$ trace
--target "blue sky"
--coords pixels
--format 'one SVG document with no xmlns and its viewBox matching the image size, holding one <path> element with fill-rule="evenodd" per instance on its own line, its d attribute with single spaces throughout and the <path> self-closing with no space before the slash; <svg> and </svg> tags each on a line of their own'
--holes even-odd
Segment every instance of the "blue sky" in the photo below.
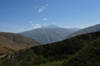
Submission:
<svg viewBox="0 0 100 66">
<path fill-rule="evenodd" d="M 11 32 L 16 33 L 30 30 L 38 28 L 42 26 L 47 26 L 55 24 L 55 25 L 66 28 L 83 28 L 97 24 L 99 24 L 100 22 L 100 0 L 0 0 L 0 32 Z"/>
</svg>

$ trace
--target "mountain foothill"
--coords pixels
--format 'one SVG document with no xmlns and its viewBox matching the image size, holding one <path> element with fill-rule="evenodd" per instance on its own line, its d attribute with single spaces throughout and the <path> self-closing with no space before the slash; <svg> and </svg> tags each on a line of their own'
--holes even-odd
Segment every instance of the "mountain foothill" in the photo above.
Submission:
<svg viewBox="0 0 100 66">
<path fill-rule="evenodd" d="M 8 33 L 1 32 L 0 35 L 0 66 L 100 66 L 100 27 L 99 29 L 100 24 L 92 26 L 91 26 L 87 28 L 82 29 L 78 30 L 80 29 L 71 28 L 73 29 L 68 29 L 52 26 L 47 27 L 43 27 L 38 29 L 33 30 L 24 32 L 18 34 Z M 63 39 L 57 40 L 56 40 L 58 36 L 61 33 L 56 32 L 56 30 L 60 32 L 66 31 L 65 32 L 67 35 Z M 44 42 L 36 41 L 36 39 L 32 39 L 34 33 L 35 35 L 35 37 L 40 37 L 42 41 L 48 41 L 46 42 Z M 27 35 L 26 37 L 19 34 L 22 34 Z M 48 35 L 52 37 L 53 38 L 48 37 Z M 69 34 L 68 33 L 68 31 L 70 31 Z M 51 42 L 48 42 L 49 40 Z M 44 33 L 45 35 L 42 34 Z M 45 39 L 43 38 L 46 37 Z M 54 41 L 52 40 L 55 39 Z M 53 35 L 52 33 L 53 31 Z M 61 34 L 62 36 L 62 33 Z"/>
</svg>

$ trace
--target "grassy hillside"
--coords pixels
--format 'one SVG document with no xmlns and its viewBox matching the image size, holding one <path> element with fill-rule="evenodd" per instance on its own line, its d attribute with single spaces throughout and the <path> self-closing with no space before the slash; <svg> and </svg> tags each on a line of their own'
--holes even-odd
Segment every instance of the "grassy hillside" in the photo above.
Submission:
<svg viewBox="0 0 100 66">
<path fill-rule="evenodd" d="M 37 41 L 43 44 L 51 43 L 63 40 L 70 34 L 78 30 L 79 29 L 72 29 L 58 28 L 45 28 L 43 29 L 38 29 L 24 32 L 20 33 L 21 34 L 25 36 L 29 37 L 36 40 Z"/>
<path fill-rule="evenodd" d="M 76 61 L 78 60 L 74 60 L 74 63 L 73 61 L 73 58 L 79 57 L 79 59 L 83 58 L 83 59 L 82 61 L 81 61 L 82 63 L 83 64 L 85 63 L 83 62 L 82 62 L 84 60 L 86 63 L 88 63 L 88 60 L 91 65 L 91 63 L 95 64 L 99 62 L 100 61 L 96 59 L 98 58 L 99 60 L 99 48 L 98 44 L 99 46 L 99 40 L 97 39 L 100 39 L 100 32 L 98 32 L 94 33 L 86 34 L 75 37 L 73 37 L 73 38 L 58 42 L 51 44 L 44 45 L 32 47 L 33 48 L 21 50 L 17 52 L 12 52 L 14 53 L 10 54 L 3 58 L 3 62 L 1 63 L 4 63 L 5 66 L 9 64 L 9 65 L 16 66 L 16 65 L 21 66 L 46 66 L 46 65 L 48 66 L 50 64 L 54 66 L 56 65 L 58 66 L 63 64 L 63 65 L 67 66 L 69 64 L 69 66 L 70 66 L 70 64 L 72 64 L 76 63 L 76 65 L 77 66 L 77 63 L 78 63 L 80 65 L 80 61 L 79 62 L 79 63 L 77 62 Z M 98 43 L 93 43 L 94 41 Z M 85 61 L 84 59 L 87 58 Z M 83 53 L 83 54 L 81 53 L 82 51 Z M 86 47 L 91 47 L 89 48 Z M 72 59 L 72 62 L 69 61 L 71 61 Z M 94 61 L 89 61 L 92 60 Z M 95 61 L 94 63 L 92 62 Z M 85 65 L 82 65 L 84 66 L 85 66 Z M 92 49 L 93 48 L 95 49 Z M 62 63 L 59 63 L 60 62 Z"/>
<path fill-rule="evenodd" d="M 75 56 L 63 64 L 63 66 L 100 66 L 100 36 L 98 36 L 98 38 L 91 42 L 90 45 L 87 46 L 81 50 L 76 54 L 74 55 Z"/>
<path fill-rule="evenodd" d="M 40 45 L 40 43 L 38 43 L 38 42 L 34 40 L 23 36 L 18 34 L 8 33 L 0 32 L 0 54 L 3 55 L 1 54 L 6 54 L 7 52 L 7 54 L 12 52 L 13 51 L 19 50 L 25 48 L 34 47 L 32 46 Z"/>
</svg>

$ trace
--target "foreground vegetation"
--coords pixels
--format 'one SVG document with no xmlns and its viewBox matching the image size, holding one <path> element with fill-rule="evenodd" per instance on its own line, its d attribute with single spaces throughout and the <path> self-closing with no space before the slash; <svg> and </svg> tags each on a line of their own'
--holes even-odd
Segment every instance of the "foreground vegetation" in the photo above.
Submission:
<svg viewBox="0 0 100 66">
<path fill-rule="evenodd" d="M 8 55 L 1 59 L 1 64 L 4 66 L 100 66 L 100 39 L 100 32 L 96 32 L 94 33 L 86 34 L 74 37 L 73 38 L 64 40 L 65 41 L 58 42 L 51 44 L 44 45 L 32 47 L 33 48 L 21 50 L 17 52 L 14 52 Z"/>
</svg>

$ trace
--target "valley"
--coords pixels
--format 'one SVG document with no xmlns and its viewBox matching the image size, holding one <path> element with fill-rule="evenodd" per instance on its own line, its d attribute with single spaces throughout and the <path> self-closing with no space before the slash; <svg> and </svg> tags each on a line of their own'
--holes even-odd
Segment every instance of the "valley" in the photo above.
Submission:
<svg viewBox="0 0 100 66">
<path fill-rule="evenodd" d="M 33 47 L 28 49 L 24 49 L 13 53 L 8 55 L 3 58 L 3 62 L 6 63 L 3 65 L 6 65 L 7 64 L 16 66 L 17 63 L 20 63 L 17 65 L 22 66 L 29 66 L 27 65 L 32 66 L 32 65 L 41 66 L 45 66 L 49 64 L 53 64 L 55 66 L 55 65 L 60 66 L 58 65 L 64 66 L 68 65 L 70 66 L 75 65 L 73 66 L 77 66 L 77 64 L 82 65 L 80 66 L 85 66 L 84 63 L 85 62 L 86 64 L 86 66 L 89 61 L 89 64 L 88 65 L 91 66 L 92 64 L 93 63 L 90 61 L 95 59 L 96 60 L 92 62 L 95 62 L 93 64 L 97 64 L 95 65 L 99 66 L 99 46 L 100 32 L 93 32 L 95 33 L 91 33 L 78 36 L 68 39 L 58 42 L 50 44 L 42 45 Z M 73 60 L 76 59 L 78 60 Z M 78 61 L 77 63 L 75 62 Z M 80 62 L 83 61 L 84 61 L 84 62 Z M 87 61 L 85 60 L 89 60 Z M 94 58 L 91 58 L 92 57 Z M 84 59 L 81 59 L 82 58 Z"/>
<path fill-rule="evenodd" d="M 100 0 L 0 0 L 0 66 L 100 66 Z"/>
</svg>

